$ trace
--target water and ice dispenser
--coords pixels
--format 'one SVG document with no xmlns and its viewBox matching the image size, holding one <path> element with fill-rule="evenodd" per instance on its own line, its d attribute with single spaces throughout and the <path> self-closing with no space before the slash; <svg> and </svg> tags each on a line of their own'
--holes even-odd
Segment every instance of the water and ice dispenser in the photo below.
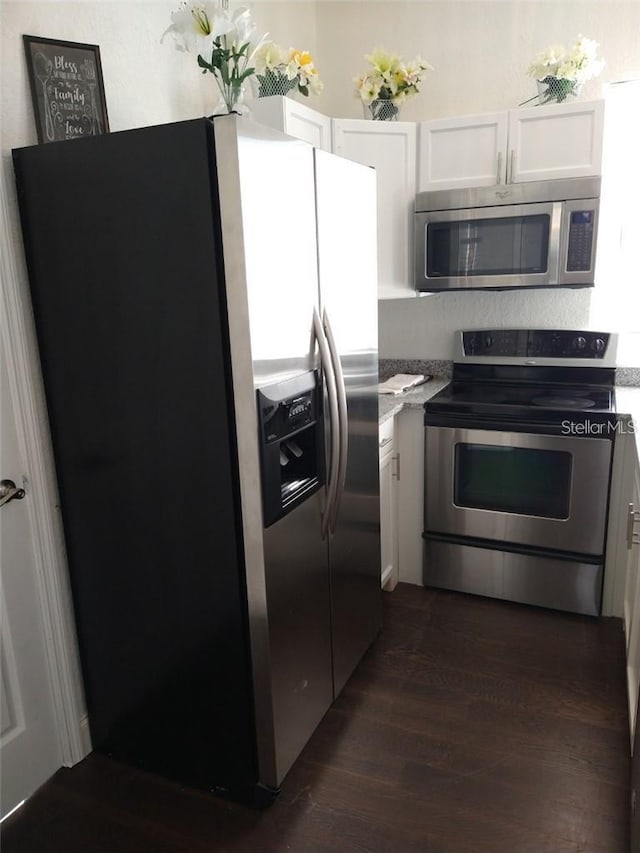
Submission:
<svg viewBox="0 0 640 853">
<path fill-rule="evenodd" d="M 323 424 L 321 388 L 317 372 L 313 371 L 257 390 L 261 454 L 263 510 L 265 528 L 284 516 L 319 488 L 325 481 Z"/>
</svg>

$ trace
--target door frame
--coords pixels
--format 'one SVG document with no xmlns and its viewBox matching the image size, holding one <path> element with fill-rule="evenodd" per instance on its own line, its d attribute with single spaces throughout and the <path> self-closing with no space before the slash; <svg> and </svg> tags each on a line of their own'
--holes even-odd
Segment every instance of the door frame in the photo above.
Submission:
<svg viewBox="0 0 640 853">
<path fill-rule="evenodd" d="M 46 642 L 46 658 L 63 766 L 72 766 L 92 751 L 85 705 L 56 481 L 49 429 L 24 257 L 20 248 L 22 241 L 16 194 L 13 185 L 11 157 L 4 155 L 0 176 L 0 239 L 5 249 L 0 255 L 0 306 L 5 318 L 1 331 L 0 351 L 6 359 L 9 378 L 8 394 L 14 411 L 21 459 L 28 473 L 26 509 L 32 534 L 37 595 L 37 610 Z"/>
</svg>

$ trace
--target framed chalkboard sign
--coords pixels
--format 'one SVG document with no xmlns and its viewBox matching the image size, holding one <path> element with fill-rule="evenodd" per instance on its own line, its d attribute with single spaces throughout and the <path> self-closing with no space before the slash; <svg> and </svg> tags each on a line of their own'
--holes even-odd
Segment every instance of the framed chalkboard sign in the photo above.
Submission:
<svg viewBox="0 0 640 853">
<path fill-rule="evenodd" d="M 45 143 L 107 133 L 109 129 L 100 58 L 99 47 L 95 45 L 53 40 L 23 34 L 37 133 L 39 142 Z"/>
</svg>

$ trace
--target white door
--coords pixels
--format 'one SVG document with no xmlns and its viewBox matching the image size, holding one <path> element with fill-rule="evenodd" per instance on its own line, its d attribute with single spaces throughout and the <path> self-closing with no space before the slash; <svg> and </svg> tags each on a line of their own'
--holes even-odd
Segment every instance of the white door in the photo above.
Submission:
<svg viewBox="0 0 640 853">
<path fill-rule="evenodd" d="M 46 655 L 45 639 L 41 625 L 28 495 L 22 500 L 13 500 L 0 507 L 0 568 L 1 572 L 0 627 L 1 642 L 0 655 L 1 686 L 0 731 L 0 814 L 3 818 L 17 805 L 36 790 L 62 763 L 60 742 L 58 735 Z M 10 479 L 22 487 L 25 468 L 21 457 L 4 350 L 0 351 L 0 479 Z"/>
</svg>

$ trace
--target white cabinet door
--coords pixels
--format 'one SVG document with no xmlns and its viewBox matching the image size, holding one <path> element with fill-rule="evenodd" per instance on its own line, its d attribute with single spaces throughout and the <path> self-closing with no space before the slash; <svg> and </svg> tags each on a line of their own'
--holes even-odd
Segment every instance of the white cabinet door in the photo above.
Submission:
<svg viewBox="0 0 640 853">
<path fill-rule="evenodd" d="M 272 96 L 253 100 L 249 103 L 250 115 L 254 120 L 305 141 L 316 147 L 331 152 L 331 119 L 306 105 L 284 96 Z"/>
<path fill-rule="evenodd" d="M 373 121 L 349 119 L 339 120 L 333 119 L 333 151 L 337 154 L 375 168 L 377 177 L 378 211 L 377 248 L 378 254 L 378 298 L 398 298 L 416 295 L 413 277 L 413 220 L 416 186 L 416 124 L 407 122 Z"/>
<path fill-rule="evenodd" d="M 509 112 L 508 157 L 508 181 L 519 182 L 600 175 L 601 171 L 604 112 L 604 101 L 595 101 L 548 105 L 515 110 Z"/>
<path fill-rule="evenodd" d="M 599 175 L 601 170 L 604 117 L 604 100 L 539 106 L 509 111 L 435 120 L 420 123 L 418 191 L 429 191 L 520 182 Z"/>
<path fill-rule="evenodd" d="M 398 581 L 398 547 L 397 524 L 397 502 L 396 483 L 397 457 L 394 451 L 394 418 L 381 425 L 379 433 L 380 483 L 381 565 L 381 583 L 383 588 L 388 591 L 393 591 Z"/>
<path fill-rule="evenodd" d="M 419 126 L 418 191 L 427 191 L 475 186 L 488 186 L 504 183 L 507 146 L 508 115 L 505 111 L 471 116 L 441 119 L 423 122 Z"/>
<path fill-rule="evenodd" d="M 627 679 L 629 710 L 630 734 L 632 744 L 637 723 L 636 715 L 640 690 L 640 580 L 638 576 L 640 572 L 640 458 L 636 452 L 634 464 L 634 474 L 632 498 L 628 508 L 626 535 L 628 550 L 624 616 L 627 646 Z"/>
</svg>

